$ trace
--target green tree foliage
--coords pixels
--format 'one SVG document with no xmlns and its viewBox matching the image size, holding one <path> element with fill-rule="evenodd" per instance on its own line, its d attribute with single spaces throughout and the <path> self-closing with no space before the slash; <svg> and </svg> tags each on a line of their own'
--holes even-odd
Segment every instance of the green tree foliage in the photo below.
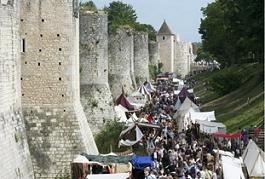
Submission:
<svg viewBox="0 0 265 179">
<path fill-rule="evenodd" d="M 114 152 L 124 151 L 124 148 L 118 148 L 118 142 L 120 133 L 122 130 L 124 126 L 124 124 L 116 121 L 115 119 L 114 121 L 107 123 L 105 127 L 101 130 L 99 134 L 96 135 L 95 140 L 96 143 L 98 147 L 100 153 L 109 153 L 111 147 Z"/>
<path fill-rule="evenodd" d="M 264 1 L 260 0 L 246 1 L 224 0 L 217 0 L 210 4 L 205 8 L 202 9 L 204 17 L 201 21 L 199 32 L 202 36 L 202 50 L 206 53 L 213 55 L 222 66 L 229 66 L 233 64 L 238 64 L 246 62 L 257 62 L 255 61 L 263 62 L 263 52 L 264 26 L 263 5 Z"/>
<path fill-rule="evenodd" d="M 208 52 L 202 51 L 204 50 L 200 47 L 199 49 L 198 47 L 197 54 L 195 61 L 197 62 L 202 61 L 211 62 L 215 60 L 216 60 L 214 56 Z"/>
<path fill-rule="evenodd" d="M 111 33 L 116 32 L 116 29 L 121 26 L 125 26 L 127 25 L 133 28 L 137 31 L 140 31 L 147 32 L 150 40 L 156 40 L 156 30 L 150 25 L 146 24 L 142 24 L 136 21 L 137 19 L 136 11 L 134 10 L 132 6 L 124 3 L 120 1 L 114 1 L 110 3 L 109 7 L 105 7 L 104 10 L 108 12 L 108 19 L 109 25 L 108 23 L 109 32 Z"/>
<path fill-rule="evenodd" d="M 135 30 L 140 31 L 142 31 L 148 33 L 148 38 L 151 40 L 156 41 L 156 33 L 157 33 L 155 29 L 154 30 L 153 26 L 147 24 L 143 24 L 138 23 L 134 24 L 134 26 L 133 26 Z"/>
<path fill-rule="evenodd" d="M 110 33 L 111 32 L 115 32 L 118 27 L 124 25 L 128 25 L 132 27 L 133 27 L 136 22 L 137 17 L 136 14 L 136 13 L 132 6 L 130 5 L 125 4 L 120 1 L 115 1 L 111 3 L 110 3 L 109 7 L 105 7 L 105 9 L 104 10 L 108 12 L 108 21 L 109 25 L 108 25 Z"/>
<path fill-rule="evenodd" d="M 93 1 L 87 1 L 89 2 L 80 3 L 80 10 L 83 11 L 97 11 L 97 8 Z"/>
<path fill-rule="evenodd" d="M 149 74 L 151 79 L 155 80 L 158 73 L 158 69 L 156 65 L 149 65 Z"/>
<path fill-rule="evenodd" d="M 215 75 L 210 79 L 210 84 L 214 91 L 216 91 L 216 93 L 220 95 L 224 95 L 229 93 L 240 87 L 242 84 L 241 75 L 240 75 L 233 71 L 229 69 L 225 70 L 227 71 L 223 71 L 223 73 Z"/>
</svg>

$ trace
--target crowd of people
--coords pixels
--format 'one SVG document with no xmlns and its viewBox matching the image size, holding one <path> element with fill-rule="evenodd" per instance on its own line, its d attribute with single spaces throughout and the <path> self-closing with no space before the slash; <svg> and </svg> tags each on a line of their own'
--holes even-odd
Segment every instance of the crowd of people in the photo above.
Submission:
<svg viewBox="0 0 265 179">
<path fill-rule="evenodd" d="M 176 119 L 172 119 L 176 111 L 173 107 L 179 99 L 177 95 L 174 95 L 174 87 L 170 80 L 166 80 L 157 83 L 156 90 L 152 95 L 151 99 L 147 104 L 142 111 L 142 115 L 148 119 L 149 123 L 156 124 L 161 126 L 161 130 L 155 129 L 150 129 L 145 131 L 145 135 L 142 141 L 149 156 L 151 156 L 153 161 L 152 167 L 148 167 L 144 169 L 145 179 L 217 179 L 222 178 L 222 168 L 219 162 L 219 156 L 217 148 L 232 151 L 236 156 L 240 156 L 242 154 L 242 150 L 247 141 L 242 129 L 242 135 L 238 138 L 233 139 L 215 138 L 208 134 L 200 133 L 200 125 L 196 122 L 191 124 L 181 131 L 178 131 L 178 124 Z M 257 138 L 256 132 L 254 137 Z"/>
</svg>

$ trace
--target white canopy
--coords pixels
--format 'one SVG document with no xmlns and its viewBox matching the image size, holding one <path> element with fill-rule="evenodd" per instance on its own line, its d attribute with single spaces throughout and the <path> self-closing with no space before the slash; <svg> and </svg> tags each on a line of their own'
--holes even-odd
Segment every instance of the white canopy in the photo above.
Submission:
<svg viewBox="0 0 265 179">
<path fill-rule="evenodd" d="M 127 116 L 126 118 L 125 112 L 129 111 L 121 105 L 117 105 L 119 106 L 115 106 L 114 109 L 114 110 L 116 114 L 116 116 L 119 120 L 119 122 L 126 122 L 127 120 Z"/>
<path fill-rule="evenodd" d="M 221 161 L 223 169 L 223 178 L 226 179 L 245 179 L 242 169 L 242 165 L 240 159 L 234 158 L 235 157 L 226 156 L 222 155 L 221 157 Z"/>
<path fill-rule="evenodd" d="M 184 81 L 180 79 L 176 78 L 173 78 L 172 81 L 174 83 L 178 83 L 178 84 L 183 86 L 184 85 Z"/>
<path fill-rule="evenodd" d="M 250 177 L 264 177 L 265 175 L 265 154 L 256 144 L 253 140 L 250 140 L 245 150 L 244 151 L 242 156 L 244 164 L 246 165 L 247 170 Z"/>
<path fill-rule="evenodd" d="M 190 109 L 188 108 L 193 108 L 195 112 L 196 111 L 199 111 L 199 107 L 194 103 L 187 97 L 186 97 L 184 101 L 181 106 L 180 105 L 179 111 L 184 111 Z"/>
<path fill-rule="evenodd" d="M 215 133 L 226 133 L 226 126 L 222 123 L 214 122 L 206 121 L 202 121 L 196 120 L 200 125 L 200 129 L 202 132 L 210 134 Z"/>
<path fill-rule="evenodd" d="M 73 163 L 89 163 L 89 161 L 86 157 L 82 155 L 78 155 L 73 161 Z"/>
<path fill-rule="evenodd" d="M 214 121 L 216 120 L 215 116 L 215 112 L 213 111 L 209 111 L 211 112 L 191 112 L 191 119 L 194 124 L 195 122 L 196 121 Z"/>
<path fill-rule="evenodd" d="M 199 112 L 199 107 L 195 104 L 187 97 L 186 97 L 184 101 L 181 105 L 178 110 L 174 115 L 173 118 L 176 119 L 177 119 L 178 125 L 178 130 L 179 132 L 183 130 L 181 129 L 187 129 L 187 126 L 190 125 L 191 125 L 191 117 L 190 113 L 193 112 Z"/>
</svg>

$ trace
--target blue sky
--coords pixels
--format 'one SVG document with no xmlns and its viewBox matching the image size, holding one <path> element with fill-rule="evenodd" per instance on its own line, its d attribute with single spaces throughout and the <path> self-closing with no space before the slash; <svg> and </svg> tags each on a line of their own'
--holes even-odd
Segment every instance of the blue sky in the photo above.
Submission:
<svg viewBox="0 0 265 179">
<path fill-rule="evenodd" d="M 153 26 L 157 31 L 165 19 L 171 30 L 175 34 L 179 34 L 181 40 L 184 41 L 197 42 L 201 41 L 200 34 L 198 33 L 198 29 L 200 25 L 200 20 L 202 17 L 202 12 L 200 11 L 201 7 L 206 7 L 208 3 L 215 1 L 213 0 L 119 0 L 125 3 L 132 5 L 134 10 L 135 10 L 138 17 L 137 21 L 141 23 L 149 24 Z M 105 6 L 109 6 L 109 4 L 113 0 L 93 0 L 99 10 Z M 87 1 L 89 0 L 81 0 L 81 2 Z"/>
</svg>

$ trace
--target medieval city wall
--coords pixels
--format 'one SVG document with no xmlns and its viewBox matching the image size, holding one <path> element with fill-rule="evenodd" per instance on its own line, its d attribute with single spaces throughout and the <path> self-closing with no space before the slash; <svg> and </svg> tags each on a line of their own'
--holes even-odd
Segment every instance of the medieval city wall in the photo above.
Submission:
<svg viewBox="0 0 265 179">
<path fill-rule="evenodd" d="M 149 59 L 148 40 L 148 34 L 143 32 L 135 32 L 134 35 L 134 72 L 137 86 L 139 87 L 141 85 L 147 80 L 149 80 L 149 69 L 148 67 L 149 63 Z"/>
<path fill-rule="evenodd" d="M 11 2 L 7 1 L 0 1 L 0 102 L 0 153 L 0 178 L 10 178 L 14 179 L 18 178 L 29 179 L 34 179 L 33 170 L 30 157 L 28 143 L 26 135 L 26 131 L 21 108 L 21 99 L 20 76 L 20 48 L 19 25 L 20 18 L 19 17 L 19 1 L 17 0 Z"/>
<path fill-rule="evenodd" d="M 149 64 L 154 66 L 158 66 L 159 61 L 160 63 L 159 55 L 160 57 L 159 52 L 159 43 L 155 41 L 149 41 L 148 45 L 149 55 Z"/>
<path fill-rule="evenodd" d="M 134 46 L 133 29 L 126 27 L 122 27 L 116 30 L 116 32 L 109 35 L 108 49 L 109 53 L 109 83 L 112 94 L 114 99 L 116 99 L 122 92 L 122 88 L 123 86 L 124 92 L 129 94 L 133 91 L 135 86 L 133 81 L 134 75 L 133 69 L 134 53 L 133 54 Z"/>
<path fill-rule="evenodd" d="M 22 104 L 23 114 L 26 124 L 27 133 L 35 178 L 54 178 L 65 174 L 70 173 L 70 162 L 74 159 L 76 155 L 84 152 L 92 154 L 98 154 L 98 150 L 95 143 L 80 102 L 79 71 L 79 36 L 78 13 L 78 1 L 52 0 L 47 1 L 39 0 L 22 0 L 21 17 L 21 38 L 24 39 L 24 51 L 21 56 L 22 70 L 21 80 L 22 92 Z"/>
<path fill-rule="evenodd" d="M 113 101 L 108 82 L 108 23 L 107 14 L 102 11 L 97 12 L 84 12 L 80 14 L 80 78 L 81 102 L 83 107 L 91 129 L 93 133 L 99 132 L 107 121 L 112 120 L 114 117 Z"/>
<path fill-rule="evenodd" d="M 176 74 L 182 78 L 189 74 L 190 70 L 191 56 L 190 47 L 189 43 L 179 41 L 175 43 L 175 63 L 177 68 L 176 69 Z"/>
</svg>

